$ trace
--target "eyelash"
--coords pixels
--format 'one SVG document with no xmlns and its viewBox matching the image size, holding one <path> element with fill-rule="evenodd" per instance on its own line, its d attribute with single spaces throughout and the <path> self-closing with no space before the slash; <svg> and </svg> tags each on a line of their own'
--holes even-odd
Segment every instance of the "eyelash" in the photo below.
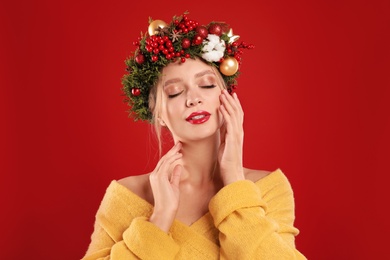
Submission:
<svg viewBox="0 0 390 260">
<path fill-rule="evenodd" d="M 170 99 L 175 97 L 181 94 L 183 91 L 180 92 L 176 94 L 168 95 L 168 99 L 169 97 Z"/>
<path fill-rule="evenodd" d="M 202 86 L 201 88 L 211 89 L 212 88 L 216 87 L 216 85 L 212 84 L 213 85 Z"/>
<path fill-rule="evenodd" d="M 200 87 L 206 89 L 211 89 L 217 86 L 213 84 L 212 85 L 202 86 Z M 168 98 L 170 98 L 170 99 L 175 97 L 181 94 L 183 91 L 180 92 L 175 94 L 169 95 L 168 94 Z"/>
</svg>

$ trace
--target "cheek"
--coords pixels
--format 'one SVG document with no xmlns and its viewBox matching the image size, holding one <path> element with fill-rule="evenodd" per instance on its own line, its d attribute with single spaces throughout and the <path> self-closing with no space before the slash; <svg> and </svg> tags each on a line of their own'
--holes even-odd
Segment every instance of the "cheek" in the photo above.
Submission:
<svg viewBox="0 0 390 260">
<path fill-rule="evenodd" d="M 219 126 L 220 128 L 224 122 L 223 116 L 221 112 L 220 111 L 220 107 L 222 103 L 221 102 L 220 97 L 220 93 L 219 91 L 215 93 L 213 93 L 212 97 L 210 97 L 207 101 L 213 104 L 214 112 L 217 116 L 218 127 Z"/>
<path fill-rule="evenodd" d="M 181 113 L 180 102 L 177 98 L 176 100 L 166 100 L 168 101 L 164 102 L 164 105 L 162 109 L 162 114 L 161 112 L 162 118 L 163 118 L 167 121 L 172 121 L 172 123 L 173 123 L 175 119 L 180 119 L 181 117 Z"/>
</svg>

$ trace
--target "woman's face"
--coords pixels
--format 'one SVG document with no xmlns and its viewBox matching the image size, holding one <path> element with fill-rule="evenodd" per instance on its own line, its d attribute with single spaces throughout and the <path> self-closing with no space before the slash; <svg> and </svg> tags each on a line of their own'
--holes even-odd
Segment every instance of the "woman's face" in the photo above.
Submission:
<svg viewBox="0 0 390 260">
<path fill-rule="evenodd" d="M 223 88 L 221 80 L 216 74 L 212 67 L 197 59 L 188 59 L 183 63 L 177 62 L 171 63 L 162 70 L 162 79 L 160 84 L 161 110 L 161 119 L 171 132 L 175 141 L 179 141 L 186 142 L 200 140 L 211 136 L 216 133 L 222 123 L 222 116 L 219 111 L 221 89 Z"/>
</svg>

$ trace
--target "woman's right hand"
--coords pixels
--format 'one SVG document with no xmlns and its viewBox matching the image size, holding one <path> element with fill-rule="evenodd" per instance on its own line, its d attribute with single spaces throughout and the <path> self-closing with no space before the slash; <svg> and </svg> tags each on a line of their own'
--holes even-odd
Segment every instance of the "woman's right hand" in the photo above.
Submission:
<svg viewBox="0 0 390 260">
<path fill-rule="evenodd" d="M 164 231 L 168 232 L 175 218 L 179 203 L 180 192 L 179 188 L 180 178 L 182 171 L 182 166 L 179 164 L 174 165 L 177 160 L 181 159 L 182 155 L 180 152 L 182 146 L 180 142 L 177 142 L 159 161 L 156 167 L 150 175 L 149 178 L 154 198 L 154 211 L 150 217 L 149 221 L 157 226 Z"/>
</svg>

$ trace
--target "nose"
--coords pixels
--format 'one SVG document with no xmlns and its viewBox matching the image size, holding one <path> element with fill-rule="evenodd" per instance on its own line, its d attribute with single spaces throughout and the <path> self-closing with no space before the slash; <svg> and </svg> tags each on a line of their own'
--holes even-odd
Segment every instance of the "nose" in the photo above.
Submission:
<svg viewBox="0 0 390 260">
<path fill-rule="evenodd" d="M 202 99 L 199 97 L 187 97 L 186 104 L 187 107 L 192 107 L 203 103 Z"/>
</svg>

